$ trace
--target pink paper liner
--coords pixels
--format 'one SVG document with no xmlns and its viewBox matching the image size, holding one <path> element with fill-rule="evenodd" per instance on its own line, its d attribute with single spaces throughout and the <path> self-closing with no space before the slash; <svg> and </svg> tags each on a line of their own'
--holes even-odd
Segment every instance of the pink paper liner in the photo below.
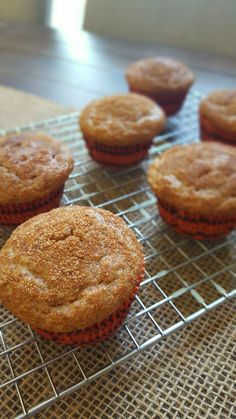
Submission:
<svg viewBox="0 0 236 419">
<path fill-rule="evenodd" d="M 9 225 L 13 225 L 20 224 L 32 217 L 40 213 L 46 212 L 50 210 L 59 206 L 62 196 L 64 188 L 64 183 L 60 188 L 41 198 L 30 202 L 18 203 L 14 204 L 0 205 L 0 224 Z"/>
<path fill-rule="evenodd" d="M 152 141 L 140 144 L 135 144 L 127 146 L 113 146 L 101 144 L 85 138 L 86 144 L 90 154 L 95 161 L 109 165 L 119 166 L 135 164 L 139 162 L 145 158 L 149 149 L 152 144 Z"/>
<path fill-rule="evenodd" d="M 177 231 L 184 234 L 190 235 L 192 238 L 200 240 L 209 239 L 218 239 L 227 236 L 236 226 L 236 216 L 228 219 L 223 218 L 219 217 L 209 216 L 203 216 L 195 214 L 189 214 L 188 212 L 179 210 L 159 200 L 158 203 L 159 212 L 165 222 L 171 226 Z"/>
</svg>

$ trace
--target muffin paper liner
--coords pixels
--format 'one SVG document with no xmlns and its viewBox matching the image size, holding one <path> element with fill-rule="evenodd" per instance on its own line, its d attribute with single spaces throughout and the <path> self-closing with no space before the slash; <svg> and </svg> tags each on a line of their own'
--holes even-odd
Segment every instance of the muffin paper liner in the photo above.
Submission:
<svg viewBox="0 0 236 419">
<path fill-rule="evenodd" d="M 115 165 L 119 166 L 133 164 L 137 163 L 144 159 L 149 149 L 152 144 L 152 140 L 141 144 L 136 144 L 124 146 L 112 146 L 99 143 L 93 141 L 85 137 L 86 144 L 90 154 L 94 160 L 109 165 Z"/>
<path fill-rule="evenodd" d="M 96 344 L 98 342 L 105 339 L 114 334 L 114 333 L 123 323 L 129 312 L 131 305 L 138 290 L 144 275 L 144 265 L 141 274 L 137 280 L 132 294 L 128 300 L 122 304 L 122 306 L 113 313 L 107 318 L 102 321 L 91 326 L 83 329 L 79 329 L 68 333 L 62 333 L 48 332 L 40 329 L 36 329 L 36 332 L 43 336 L 44 338 L 52 340 L 60 344 L 66 344 L 78 346 L 83 346 Z"/>
<path fill-rule="evenodd" d="M 59 206 L 62 196 L 64 188 L 64 183 L 60 188 L 41 198 L 30 202 L 12 204 L 0 205 L 0 224 L 11 225 L 21 224 L 28 219 L 40 213 L 46 212 L 50 210 Z"/>
<path fill-rule="evenodd" d="M 163 219 L 177 231 L 181 233 L 189 235 L 193 238 L 198 240 L 211 239 L 218 239 L 227 236 L 236 226 L 236 216 L 228 219 L 219 217 L 209 216 L 203 216 L 195 214 L 189 214 L 188 212 L 180 210 L 170 206 L 162 201 L 159 200 L 158 203 L 159 212 Z"/>
<path fill-rule="evenodd" d="M 180 111 L 189 89 L 180 91 L 182 92 L 172 93 L 173 94 L 165 93 L 161 93 L 157 94 L 153 93 L 147 93 L 130 88 L 130 92 L 141 94 L 148 97 L 157 103 L 164 111 L 167 116 L 171 116 L 175 114 Z"/>
<path fill-rule="evenodd" d="M 229 133 L 225 132 L 214 127 L 205 117 L 201 116 L 200 119 L 200 126 L 201 140 L 206 141 L 215 141 L 223 143 L 230 145 L 236 145 L 236 135 L 231 137 Z"/>
</svg>

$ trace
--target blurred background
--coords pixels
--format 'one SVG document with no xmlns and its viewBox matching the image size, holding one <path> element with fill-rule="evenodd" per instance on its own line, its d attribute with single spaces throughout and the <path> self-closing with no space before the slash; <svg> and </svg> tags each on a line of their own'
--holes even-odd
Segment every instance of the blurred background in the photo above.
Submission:
<svg viewBox="0 0 236 419">
<path fill-rule="evenodd" d="M 0 20 L 25 22 L 60 28 L 69 33 L 77 32 L 83 29 L 102 35 L 117 38 L 137 41 L 156 42 L 167 45 L 187 48 L 199 51 L 211 52 L 236 57 L 235 41 L 236 37 L 236 0 L 126 0 L 7 0 L 0 0 Z"/>
<path fill-rule="evenodd" d="M 196 76 L 194 89 L 204 95 L 216 89 L 231 89 L 236 87 L 236 0 L 17 0 L 0 0 L 0 87 L 1 91 L 0 114 L 13 115 L 12 102 L 16 102 L 16 92 L 6 91 L 6 87 L 17 89 L 54 102 L 70 109 L 80 109 L 93 99 L 118 92 L 127 92 L 127 85 L 124 75 L 126 67 L 131 63 L 142 58 L 157 56 L 168 56 L 183 62 L 193 70 Z M 26 102 L 32 119 L 44 117 L 35 105 L 30 107 L 29 97 Z M 22 125 L 27 119 L 27 112 L 23 112 L 18 123 Z M 15 113 L 13 125 L 17 123 Z M 5 110 L 8 102 L 8 111 Z"/>
</svg>

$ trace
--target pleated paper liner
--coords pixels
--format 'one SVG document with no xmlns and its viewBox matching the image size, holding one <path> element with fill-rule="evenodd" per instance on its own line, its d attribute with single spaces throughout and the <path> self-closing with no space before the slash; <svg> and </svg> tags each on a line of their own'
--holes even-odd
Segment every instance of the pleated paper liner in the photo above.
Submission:
<svg viewBox="0 0 236 419">
<path fill-rule="evenodd" d="M 204 141 L 215 141 L 234 146 L 236 146 L 236 133 L 231 135 L 227 132 L 222 129 L 221 130 L 213 126 L 207 119 L 202 116 L 200 116 L 200 127 L 201 139 Z"/>
<path fill-rule="evenodd" d="M 198 240 L 211 239 L 217 239 L 222 238 L 230 234 L 232 230 L 236 227 L 236 216 L 228 219 L 223 218 L 214 216 L 203 216 L 195 214 L 190 214 L 185 211 L 181 211 L 159 200 L 158 203 L 159 212 L 165 222 L 171 226 L 177 231 Z"/>
<path fill-rule="evenodd" d="M 164 111 L 167 116 L 171 116 L 175 114 L 180 111 L 181 108 L 188 93 L 188 89 L 184 89 L 178 92 L 174 93 L 163 93 L 165 92 L 159 93 L 147 93 L 130 88 L 130 92 L 138 93 L 148 97 L 158 104 Z"/>
<path fill-rule="evenodd" d="M 137 163 L 144 159 L 148 151 L 152 144 L 152 140 L 144 143 L 124 146 L 117 146 L 107 145 L 95 142 L 85 137 L 86 144 L 90 154 L 93 159 L 101 163 L 109 165 L 119 166 L 136 164 Z"/>
<path fill-rule="evenodd" d="M 139 286 L 143 278 L 144 272 L 144 266 L 140 275 L 136 282 L 134 289 L 132 294 L 127 301 L 123 303 L 121 307 L 113 313 L 107 318 L 102 321 L 91 326 L 83 329 L 79 329 L 68 333 L 58 333 L 45 331 L 40 329 L 36 329 L 36 332 L 43 336 L 44 338 L 52 340 L 60 344 L 79 346 L 83 346 L 92 345 L 113 335 L 118 328 L 120 328 L 128 314 L 136 293 L 138 292 Z"/>
<path fill-rule="evenodd" d="M 34 200 L 30 202 L 11 204 L 4 205 L 0 205 L 0 224 L 9 225 L 15 225 L 20 224 L 32 217 L 38 214 L 49 211 L 54 208 L 58 207 L 60 204 L 60 200 L 61 200 L 64 188 L 64 183 L 60 188 L 38 199 Z"/>
</svg>

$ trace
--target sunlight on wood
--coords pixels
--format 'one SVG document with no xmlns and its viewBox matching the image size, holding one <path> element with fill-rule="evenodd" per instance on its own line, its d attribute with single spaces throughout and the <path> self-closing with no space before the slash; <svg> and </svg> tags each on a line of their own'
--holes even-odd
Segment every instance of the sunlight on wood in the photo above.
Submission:
<svg viewBox="0 0 236 419">
<path fill-rule="evenodd" d="M 86 0 L 66 0 L 68 1 L 60 0 L 52 0 L 51 12 L 50 19 L 50 26 L 56 28 L 61 29 L 65 34 L 72 35 L 76 33 L 82 29 L 83 25 L 84 15 L 86 3 Z"/>
</svg>

